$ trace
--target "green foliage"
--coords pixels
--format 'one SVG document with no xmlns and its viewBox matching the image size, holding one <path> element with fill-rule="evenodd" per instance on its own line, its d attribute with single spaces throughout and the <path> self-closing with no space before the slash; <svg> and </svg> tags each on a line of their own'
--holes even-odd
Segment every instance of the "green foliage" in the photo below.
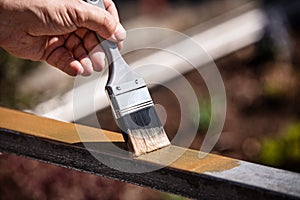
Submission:
<svg viewBox="0 0 300 200">
<path fill-rule="evenodd" d="M 282 132 L 279 137 L 275 138 L 269 138 L 265 139 L 262 143 L 261 154 L 260 158 L 263 163 L 275 166 L 281 166 L 285 164 L 285 162 L 296 162 L 300 160 L 300 122 L 296 123 L 294 123 L 289 126 L 286 130 L 282 131 Z"/>
<path fill-rule="evenodd" d="M 198 119 L 195 116 L 199 115 L 199 113 L 195 113 L 195 109 L 191 109 L 191 113 L 192 120 L 194 120 L 194 122 L 198 127 L 198 128 L 200 131 L 207 130 L 210 124 L 211 118 L 211 103 L 210 101 L 206 99 L 202 99 L 199 103 L 199 107 L 200 117 L 200 121 L 195 121 L 195 119 Z"/>
<path fill-rule="evenodd" d="M 28 97 L 19 97 L 17 93 L 16 92 L 16 88 L 19 80 L 21 80 L 24 75 L 28 72 L 32 70 L 36 67 L 37 67 L 39 63 L 27 60 L 20 59 L 13 56 L 8 53 L 2 49 L 0 47 L 0 86 L 1 90 L 0 101 L 0 106 L 3 106 L 13 108 L 25 107 L 30 104 L 32 98 Z"/>
<path fill-rule="evenodd" d="M 269 81 L 264 84 L 264 89 L 263 87 L 264 94 L 267 98 L 272 99 L 278 99 L 282 98 L 285 94 L 284 88 L 282 88 L 282 86 L 276 82 L 274 80 L 273 82 Z"/>
<path fill-rule="evenodd" d="M 200 108 L 200 122 L 199 127 L 202 128 L 207 129 L 209 126 L 211 119 L 211 105 L 210 101 L 206 100 L 202 102 L 201 101 Z"/>
<path fill-rule="evenodd" d="M 187 198 L 180 196 L 168 193 L 163 193 L 163 199 L 166 200 L 189 200 Z"/>
</svg>

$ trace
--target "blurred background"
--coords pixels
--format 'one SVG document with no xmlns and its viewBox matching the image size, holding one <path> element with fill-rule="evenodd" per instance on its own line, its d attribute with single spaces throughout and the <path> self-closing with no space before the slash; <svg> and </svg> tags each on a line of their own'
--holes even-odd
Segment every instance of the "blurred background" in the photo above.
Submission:
<svg viewBox="0 0 300 200">
<path fill-rule="evenodd" d="M 267 0 L 262 1 L 254 0 L 184 0 L 154 0 L 124 1 L 115 0 L 122 22 L 126 29 L 149 27 L 164 27 L 181 32 L 194 38 L 213 58 L 221 74 L 225 87 L 227 99 L 227 110 L 225 124 L 220 138 L 213 150 L 214 153 L 300 173 L 300 83 L 298 82 L 300 74 L 300 39 L 299 35 L 300 5 L 299 1 Z M 12 155 L 0 154 L 0 189 L 1 199 L 165 199 L 183 199 L 185 198 L 75 171 Z M 70 100 L 67 94 L 74 86 L 74 78 L 68 76 L 44 63 L 19 59 L 0 49 L 0 106 L 33 112 L 45 116 L 56 108 L 66 113 L 64 105 Z M 167 114 L 165 128 L 169 138 L 173 138 L 177 132 L 179 123 L 183 123 L 186 131 L 192 126 L 198 126 L 197 136 L 190 148 L 199 149 L 210 122 L 211 112 L 211 103 L 207 88 L 203 79 L 196 70 L 187 70 L 184 75 L 196 92 L 198 102 L 196 106 L 200 108 L 200 121 L 194 121 L 196 114 L 192 109 L 185 114 L 185 120 L 178 116 L 181 111 L 176 98 L 170 89 L 160 86 L 152 87 L 151 93 L 155 103 L 162 105 Z M 103 129 L 118 131 L 109 107 L 97 111 L 97 117 Z M 145 44 L 166 40 L 163 36 L 145 37 Z M 123 55 L 129 63 L 142 58 L 139 53 Z M 166 77 L 168 84 L 180 88 L 180 82 L 175 78 L 170 80 Z M 78 120 L 83 124 L 93 126 L 88 115 Z M 64 115 L 55 115 L 57 119 L 68 121 Z M 134 44 L 127 42 L 123 48 Z M 185 102 L 189 103 L 189 96 Z"/>
</svg>

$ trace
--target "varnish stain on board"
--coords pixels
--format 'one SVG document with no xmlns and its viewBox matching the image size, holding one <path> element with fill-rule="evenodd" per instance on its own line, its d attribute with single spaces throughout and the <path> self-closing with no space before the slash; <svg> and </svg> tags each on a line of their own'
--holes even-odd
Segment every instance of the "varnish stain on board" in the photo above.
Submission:
<svg viewBox="0 0 300 200">
<path fill-rule="evenodd" d="M 71 144 L 83 142 L 105 142 L 109 141 L 114 142 L 122 142 L 124 141 L 121 135 L 117 133 L 113 132 L 85 126 L 80 125 L 71 123 L 67 123 L 34 115 L 33 114 L 25 113 L 0 107 L 0 128 L 3 128 L 16 131 L 34 136 L 66 143 Z"/>
<path fill-rule="evenodd" d="M 239 166 L 239 161 L 234 159 L 216 155 L 212 154 L 208 154 L 202 158 L 199 157 L 199 151 L 184 148 L 172 145 L 172 146 L 161 149 L 154 152 L 143 155 L 137 158 L 136 159 L 163 165 L 167 165 L 174 168 L 201 173 L 210 172 L 219 172 L 231 169 L 235 167 Z"/>
<path fill-rule="evenodd" d="M 4 108 L 0 108 L 0 128 L 11 130 L 30 135 L 42 138 L 49 139 L 70 144 L 85 142 L 93 142 L 97 143 L 106 142 L 124 142 L 122 135 L 118 133 L 75 124 L 62 122 L 37 116 L 30 114 Z M 152 163 L 157 165 L 167 166 L 183 170 L 200 173 L 211 172 L 218 172 L 231 169 L 239 165 L 237 160 L 212 154 L 208 154 L 203 158 L 199 158 L 199 151 L 193 150 L 171 145 L 171 146 L 140 156 L 134 159 Z"/>
</svg>

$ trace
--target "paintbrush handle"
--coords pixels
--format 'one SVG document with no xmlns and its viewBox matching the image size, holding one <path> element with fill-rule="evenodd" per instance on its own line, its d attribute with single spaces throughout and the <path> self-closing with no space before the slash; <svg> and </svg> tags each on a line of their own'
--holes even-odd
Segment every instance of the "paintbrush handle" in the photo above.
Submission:
<svg viewBox="0 0 300 200">
<path fill-rule="evenodd" d="M 108 40 L 105 40 L 98 35 L 97 36 L 100 42 L 100 44 L 103 49 L 108 61 L 109 67 L 109 74 L 107 83 L 105 88 L 107 93 L 110 100 L 115 119 L 119 119 L 128 114 L 139 110 L 145 108 L 147 108 L 153 105 L 152 99 L 148 90 L 145 82 L 141 75 L 132 70 L 125 61 L 120 53 L 116 43 Z M 84 0 L 89 3 L 104 9 L 104 3 L 100 0 Z M 118 122 L 120 127 L 123 127 L 122 123 Z"/>
<path fill-rule="evenodd" d="M 113 57 L 120 56 L 120 52 L 119 51 L 116 43 L 108 40 L 106 40 L 102 38 L 97 34 L 96 34 L 106 55 L 107 55 L 108 62 L 111 63 L 113 61 Z M 105 7 L 102 1 L 103 0 L 86 0 L 86 2 L 99 7 L 103 9 L 105 9 Z"/>
<path fill-rule="evenodd" d="M 109 40 L 106 40 L 102 38 L 97 34 L 97 36 L 101 44 L 100 44 L 107 58 L 107 59 L 109 66 L 109 75 L 107 85 L 109 87 L 111 87 L 120 82 L 120 78 L 119 77 L 126 74 L 127 77 L 125 79 L 123 78 L 122 82 L 126 82 L 124 81 L 129 80 L 135 79 L 141 77 L 131 70 L 123 58 L 120 52 L 116 43 Z M 103 0 L 85 0 L 86 2 L 99 7 L 103 9 L 105 9 L 105 7 L 102 1 Z"/>
</svg>

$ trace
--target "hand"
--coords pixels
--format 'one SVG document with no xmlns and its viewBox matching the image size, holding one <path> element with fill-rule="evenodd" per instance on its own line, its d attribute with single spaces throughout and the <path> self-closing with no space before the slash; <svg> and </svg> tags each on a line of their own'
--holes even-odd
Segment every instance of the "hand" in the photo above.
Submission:
<svg viewBox="0 0 300 200">
<path fill-rule="evenodd" d="M 28 1 L 22 0 L 15 1 L 7 0 L 0 0 L 0 47 L 1 47 L 12 54 L 21 58 L 28 59 L 36 61 L 43 60 L 56 67 L 68 74 L 74 76 L 79 74 L 86 75 L 90 75 L 94 69 L 96 71 L 101 71 L 105 63 L 103 50 L 98 46 L 99 42 L 96 36 L 95 31 L 103 38 L 118 42 L 119 46 L 126 36 L 126 32 L 119 22 L 118 13 L 112 0 L 103 0 L 106 10 L 97 7 L 89 4 L 81 0 L 32 0 Z"/>
</svg>

